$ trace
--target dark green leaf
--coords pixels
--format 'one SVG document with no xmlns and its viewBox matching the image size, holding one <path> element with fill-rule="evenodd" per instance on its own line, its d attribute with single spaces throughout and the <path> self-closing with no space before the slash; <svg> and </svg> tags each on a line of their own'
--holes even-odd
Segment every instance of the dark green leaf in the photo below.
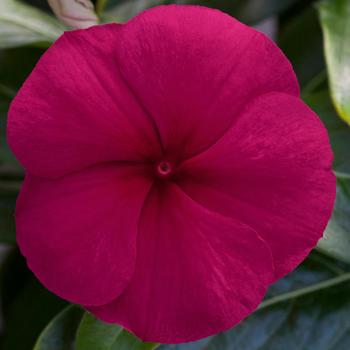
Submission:
<svg viewBox="0 0 350 350">
<path fill-rule="evenodd" d="M 19 187 L 23 174 L 23 170 L 8 147 L 6 141 L 6 135 L 7 113 L 11 99 L 15 96 L 16 92 L 29 74 L 44 51 L 40 49 L 30 48 L 17 48 L 13 49 L 0 50 L 0 136 L 0 193 L 16 193 Z"/>
<path fill-rule="evenodd" d="M 0 196 L 0 243 L 5 243 L 16 244 L 15 230 L 14 209 L 15 208 L 16 196 L 14 195 L 6 195 L 2 193 Z"/>
<path fill-rule="evenodd" d="M 2 96 L 7 98 L 12 99 L 16 93 L 18 89 L 23 83 L 30 73 L 42 54 L 44 53 L 44 50 L 42 49 L 30 47 L 23 47 L 19 48 L 15 48 L 7 49 L 0 50 L 0 101 L 3 102 L 2 100 L 1 93 L 3 90 L 7 90 L 7 96 Z"/>
<path fill-rule="evenodd" d="M 160 350 L 205 350 L 207 345 L 211 338 L 206 338 L 193 342 L 183 344 L 169 345 L 162 345 L 157 349 Z"/>
<path fill-rule="evenodd" d="M 92 315 L 90 313 L 86 312 L 79 327 L 77 332 L 76 345 L 76 350 L 110 350 L 112 345 L 119 334 L 123 330 L 120 326 L 113 324 L 108 324 L 101 321 L 97 319 Z"/>
<path fill-rule="evenodd" d="M 348 125 L 338 118 L 337 114 L 332 104 L 328 91 L 323 91 L 311 94 L 304 97 L 304 101 L 318 114 L 325 125 L 328 131 L 334 154 L 334 168 L 341 178 L 341 175 L 350 176 L 350 128 Z"/>
<path fill-rule="evenodd" d="M 334 209 L 331 220 L 328 225 L 323 239 L 318 244 L 318 248 L 328 254 L 343 261 L 350 263 L 350 179 L 337 179 L 337 195 Z"/>
<path fill-rule="evenodd" d="M 32 350 L 36 340 L 40 333 L 47 324 L 67 303 L 51 293 L 38 282 L 28 270 L 23 258 L 17 252 L 16 255 L 9 257 L 12 259 L 6 263 L 1 274 L 1 297 L 4 325 L 4 335 L 3 344 L 0 346 L 2 350 Z"/>
<path fill-rule="evenodd" d="M 11 152 L 8 147 L 6 141 L 6 128 L 7 120 L 6 116 L 8 107 L 8 104 L 2 103 L 0 106 L 0 193 L 7 192 L 6 187 L 7 186 L 3 184 L 2 180 L 7 179 L 12 175 L 17 176 L 21 176 L 22 172 L 21 168 Z M 9 183 L 9 190 L 11 186 Z"/>
<path fill-rule="evenodd" d="M 284 11 L 299 0 L 267 0 L 263 1 L 259 0 L 239 0 L 237 1 L 227 0 L 223 2 L 223 10 L 225 10 L 231 14 L 235 17 L 249 24 L 256 23 L 273 15 L 276 15 Z M 212 1 L 207 1 L 207 4 L 212 3 Z"/>
<path fill-rule="evenodd" d="M 232 15 L 242 21 L 251 24 L 256 23 L 271 16 L 279 13 L 285 10 L 299 0 L 267 0 L 263 1 L 259 0 L 218 0 L 214 1 L 208 0 L 179 0 L 175 1 L 163 0 L 110 0 L 108 5 L 110 9 L 107 13 L 107 18 L 112 17 L 119 21 L 125 21 L 146 9 L 152 7 L 162 4 L 191 4 L 204 5 L 210 7 L 217 8 Z"/>
<path fill-rule="evenodd" d="M 67 308 L 54 318 L 47 326 L 41 334 L 33 350 L 75 350 L 75 338 L 76 332 L 80 322 L 83 315 L 83 311 L 79 306 L 72 305 Z"/>
<path fill-rule="evenodd" d="M 334 104 L 339 114 L 346 122 L 350 124 L 350 58 L 350 0 L 326 0 L 319 3 L 319 10 L 324 36 L 325 52 L 327 64 L 330 86 Z"/>
<path fill-rule="evenodd" d="M 0 48 L 12 47 L 37 43 L 49 43 L 55 40 L 63 32 L 64 28 L 54 17 L 47 14 L 40 10 L 16 0 L 1 0 L 0 5 Z"/>
<path fill-rule="evenodd" d="M 21 168 L 8 148 L 5 140 L 6 122 L 5 112 L 7 109 L 7 104 L 2 104 L 0 107 L 0 243 L 9 243 L 13 244 L 16 242 L 15 233 L 15 229 L 14 212 L 17 193 L 22 180 L 20 179 L 22 172 Z"/>
<path fill-rule="evenodd" d="M 310 7 L 304 11 L 288 20 L 284 25 L 279 35 L 278 43 L 282 50 L 290 60 L 297 75 L 300 84 L 304 86 L 324 70 L 323 48 L 322 35 L 316 10 L 314 8 Z"/>
</svg>

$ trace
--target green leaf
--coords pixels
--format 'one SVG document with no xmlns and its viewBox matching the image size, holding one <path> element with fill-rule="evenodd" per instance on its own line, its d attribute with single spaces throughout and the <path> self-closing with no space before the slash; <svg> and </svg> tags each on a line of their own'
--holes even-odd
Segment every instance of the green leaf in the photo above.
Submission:
<svg viewBox="0 0 350 350">
<path fill-rule="evenodd" d="M 349 80 L 350 71 L 350 0 L 326 0 L 319 3 L 319 11 L 324 37 L 325 53 L 332 96 L 334 104 L 341 118 L 350 124 L 350 78 Z"/>
<path fill-rule="evenodd" d="M 15 228 L 14 211 L 16 199 L 16 195 L 6 195 L 2 193 L 0 197 L 0 243 L 16 244 Z"/>
<path fill-rule="evenodd" d="M 349 321 L 350 307 L 350 272 L 337 276 L 329 267 L 324 267 L 312 257 L 295 271 L 270 287 L 267 297 L 256 312 L 230 330 L 198 343 L 181 344 L 176 346 L 162 345 L 159 350 L 275 350 L 315 349 L 320 350 L 345 350 L 350 348 L 350 325 Z"/>
<path fill-rule="evenodd" d="M 76 350 L 110 350 L 111 346 L 115 340 L 122 330 L 120 326 L 113 324 L 108 324 L 101 321 L 97 319 L 92 315 L 90 313 L 86 312 L 82 320 L 77 332 L 76 346 Z"/>
<path fill-rule="evenodd" d="M 41 334 L 33 350 L 75 350 L 75 335 L 83 314 L 83 310 L 79 306 L 72 305 L 67 308 L 55 317 L 47 326 Z"/>
<path fill-rule="evenodd" d="M 36 43 L 49 43 L 55 40 L 60 35 L 61 35 L 65 28 L 53 17 L 36 8 L 23 3 L 17 0 L 1 0 L 0 5 L 0 48 L 12 47 L 26 45 Z"/>
<path fill-rule="evenodd" d="M 0 193 L 9 192 L 16 193 L 19 187 L 23 174 L 23 169 L 17 161 L 7 145 L 6 138 L 7 113 L 11 99 L 15 96 L 17 90 L 23 83 L 44 51 L 44 50 L 36 48 L 23 47 L 21 48 L 13 48 L 4 50 L 0 50 Z"/>
<path fill-rule="evenodd" d="M 119 326 L 114 324 L 107 324 L 95 318 L 94 316 L 86 312 L 78 329 L 76 341 L 76 350 L 152 350 L 157 348 L 159 344 L 151 343 L 144 343 L 136 337 Z"/>
<path fill-rule="evenodd" d="M 235 17 L 249 24 L 256 23 L 273 15 L 277 15 L 286 10 L 299 0 L 267 0 L 263 1 L 259 0 L 237 0 L 239 1 L 225 0 L 227 1 L 222 1 L 223 5 L 223 10 L 229 12 Z M 213 1 L 207 1 L 207 5 L 208 4 Z"/>
<path fill-rule="evenodd" d="M 119 333 L 119 334 L 114 342 L 111 347 L 110 350 L 151 350 L 155 349 L 159 347 L 159 344 L 153 343 L 143 342 L 133 335 L 124 329 Z"/>
<path fill-rule="evenodd" d="M 51 293 L 37 281 L 27 267 L 24 259 L 17 250 L 13 249 L 3 264 L 0 277 L 0 292 L 2 311 L 3 329 L 0 350 L 32 350 L 36 340 L 43 329 L 52 318 L 66 306 L 66 302 Z"/>
<path fill-rule="evenodd" d="M 336 258 L 344 261 L 350 263 L 350 179 L 337 179 L 337 195 L 334 210 L 330 221 L 324 234 L 324 238 L 318 242 L 318 249 Z"/>
<path fill-rule="evenodd" d="M 125 21 L 136 15 L 145 9 L 162 4 L 170 4 L 174 3 L 179 4 L 196 4 L 216 8 L 228 13 L 242 21 L 249 24 L 253 24 L 269 17 L 280 13 L 285 10 L 298 1 L 299 0 L 267 0 L 263 1 L 259 0 L 218 0 L 214 1 L 210 0 L 180 0 L 176 1 L 162 0 L 110 0 L 108 3 L 109 10 L 106 14 L 107 17 L 114 18 L 118 21 Z"/>
<path fill-rule="evenodd" d="M 157 349 L 160 350 L 206 350 L 206 346 L 208 343 L 210 339 L 211 338 L 206 338 L 193 342 L 183 344 L 169 345 L 162 345 Z M 239 350 L 241 349 L 236 349 Z"/>
<path fill-rule="evenodd" d="M 14 244 L 16 243 L 15 232 L 15 227 L 14 212 L 17 193 L 21 183 L 21 179 L 22 171 L 20 166 L 8 148 L 5 140 L 6 122 L 7 103 L 2 103 L 0 106 L 0 243 L 7 243 Z"/>
<path fill-rule="evenodd" d="M 0 105 L 0 193 L 17 193 L 20 184 L 20 180 L 23 174 L 23 171 L 21 167 L 10 150 L 6 142 L 6 131 L 7 117 L 8 103 L 5 102 Z"/>
<path fill-rule="evenodd" d="M 348 297 L 350 290 L 350 273 L 346 273 L 332 261 L 318 254 L 313 253 L 298 269 L 270 287 L 266 298 L 257 311 L 231 330 L 197 342 L 177 345 L 162 345 L 142 342 L 134 336 L 125 330 L 120 331 L 118 326 L 108 325 L 95 319 L 86 313 L 77 331 L 76 350 L 149 350 L 156 349 L 159 345 L 159 350 L 229 350 L 233 349 L 262 350 L 280 350 L 283 343 L 284 350 L 294 349 L 345 350 L 350 346 L 350 325 L 347 321 L 350 310 L 350 301 Z M 73 350 L 74 337 L 81 315 L 69 314 L 70 307 L 49 325 L 41 337 L 51 341 L 47 348 L 37 348 L 33 350 Z M 69 330 L 69 336 L 63 337 L 62 329 Z M 56 324 L 60 325 L 57 331 L 53 331 Z M 55 343 L 62 347 L 53 347 Z M 86 336 L 86 340 L 78 339 Z M 304 332 L 306 326 L 309 332 Z M 65 338 L 67 343 L 62 343 Z"/>
<path fill-rule="evenodd" d="M 323 48 L 322 33 L 317 14 L 317 12 L 313 7 L 308 7 L 299 14 L 290 18 L 283 24 L 279 33 L 278 42 L 281 49 L 291 62 L 301 85 L 303 87 L 321 72 L 324 71 L 325 67 L 323 55 Z"/>
<path fill-rule="evenodd" d="M 0 50 L 0 102 L 4 97 L 8 100 L 13 98 L 21 85 L 31 72 L 37 62 L 44 52 L 44 50 L 42 49 L 31 47 L 21 47 L 17 48 L 12 48 Z M 5 91 L 5 95 L 1 93 Z M 0 103 L 1 108 L 2 103 Z"/>
<path fill-rule="evenodd" d="M 350 128 L 348 125 L 338 118 L 337 114 L 332 104 L 330 96 L 328 91 L 322 91 L 304 96 L 304 100 L 319 116 L 327 128 L 334 154 L 334 163 L 333 165 L 334 169 L 337 173 L 338 177 L 349 176 L 350 178 Z"/>
</svg>

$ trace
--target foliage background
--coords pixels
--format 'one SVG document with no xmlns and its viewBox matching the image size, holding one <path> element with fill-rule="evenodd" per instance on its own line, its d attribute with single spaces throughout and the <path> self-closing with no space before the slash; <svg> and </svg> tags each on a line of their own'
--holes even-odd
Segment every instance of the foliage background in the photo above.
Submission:
<svg viewBox="0 0 350 350">
<path fill-rule="evenodd" d="M 172 1 L 138 0 L 99 0 L 96 5 L 102 21 L 125 21 L 145 8 L 162 3 L 197 3 L 221 9 L 249 25 L 256 25 L 267 19 L 274 24 L 276 42 L 292 62 L 302 88 L 302 97 L 319 115 L 327 127 L 335 155 L 334 170 L 337 176 L 337 199 L 332 219 L 319 246 L 298 269 L 271 287 L 265 300 L 257 311 L 232 330 L 198 342 L 174 346 L 162 345 L 158 349 L 199 350 L 286 350 L 293 349 L 341 350 L 350 349 L 350 107 L 350 0 L 324 0 L 320 2 L 309 0 L 194 0 Z M 70 306 L 43 288 L 27 268 L 16 247 L 13 214 L 16 196 L 23 177 L 23 171 L 7 148 L 5 139 L 6 115 L 10 101 L 39 58 L 52 41 L 63 31 L 68 29 L 55 19 L 45 1 L 37 0 L 0 0 L 0 130 L 1 134 L 0 157 L 0 301 L 1 305 L 0 348 L 6 350 L 48 350 L 89 350 L 152 349 L 158 345 L 144 344 L 119 327 L 103 324 L 76 306 Z"/>
</svg>

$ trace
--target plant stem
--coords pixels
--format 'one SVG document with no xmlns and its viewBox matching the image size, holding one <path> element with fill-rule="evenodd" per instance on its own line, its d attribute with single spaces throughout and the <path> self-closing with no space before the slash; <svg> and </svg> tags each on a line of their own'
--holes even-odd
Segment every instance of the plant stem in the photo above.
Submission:
<svg viewBox="0 0 350 350">
<path fill-rule="evenodd" d="M 333 170 L 334 172 L 334 173 L 338 179 L 350 179 L 350 174 L 345 173 Z"/>
</svg>

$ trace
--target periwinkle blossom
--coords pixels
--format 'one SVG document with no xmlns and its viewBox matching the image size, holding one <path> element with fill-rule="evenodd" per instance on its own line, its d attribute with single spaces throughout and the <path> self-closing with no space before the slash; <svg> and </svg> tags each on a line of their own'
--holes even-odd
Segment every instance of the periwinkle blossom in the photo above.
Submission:
<svg viewBox="0 0 350 350">
<path fill-rule="evenodd" d="M 89 0 L 48 0 L 49 5 L 54 13 L 61 22 L 73 28 L 78 28 L 83 29 L 98 24 L 98 18 L 95 12 L 93 3 Z"/>
<path fill-rule="evenodd" d="M 18 244 L 31 270 L 48 289 L 65 299 L 84 306 L 102 320 L 122 325 L 144 340 L 171 343 L 195 340 L 230 328 L 254 311 L 263 298 L 268 286 L 294 269 L 307 255 L 321 237 L 332 211 L 335 194 L 335 179 L 331 169 L 333 157 L 326 130 L 315 113 L 300 100 L 298 84 L 290 63 L 270 39 L 221 12 L 203 7 L 171 5 L 150 9 L 123 25 L 109 24 L 65 33 L 43 56 L 13 102 L 9 113 L 8 140 L 14 152 L 27 171 L 17 204 L 16 215 Z"/>
</svg>

